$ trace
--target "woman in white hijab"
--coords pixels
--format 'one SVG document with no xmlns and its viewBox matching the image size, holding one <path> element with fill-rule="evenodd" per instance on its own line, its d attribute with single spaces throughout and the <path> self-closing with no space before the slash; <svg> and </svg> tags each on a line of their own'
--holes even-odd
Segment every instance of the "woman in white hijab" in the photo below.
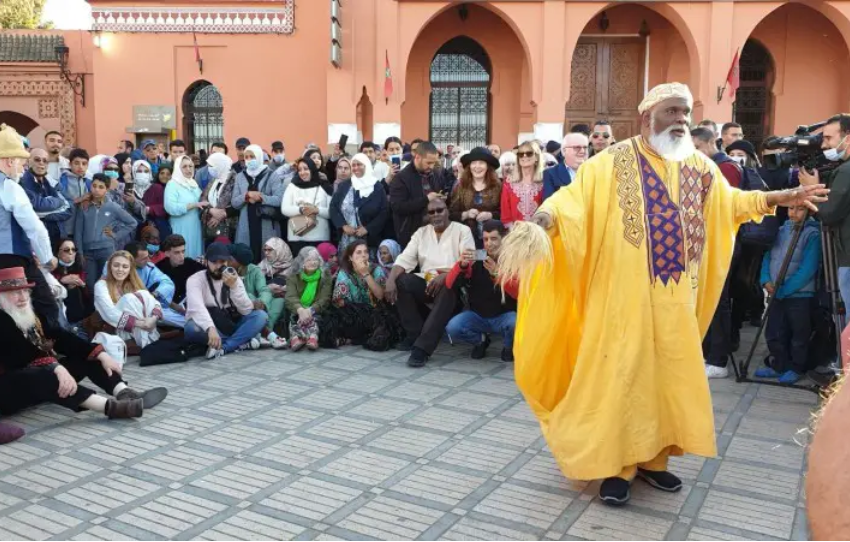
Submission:
<svg viewBox="0 0 850 542">
<path fill-rule="evenodd" d="M 350 180 L 341 182 L 333 196 L 330 206 L 331 223 L 341 232 L 339 253 L 343 253 L 348 245 L 357 238 L 366 240 L 373 261 L 382 239 L 382 234 L 389 212 L 388 200 L 382 186 L 375 186 L 380 181 L 374 177 L 372 163 L 364 153 L 358 153 L 351 160 L 352 176 Z"/>
<path fill-rule="evenodd" d="M 194 178 L 194 165 L 192 160 L 189 156 L 183 155 L 176 160 L 171 181 L 166 185 L 164 195 L 166 212 L 170 215 L 170 224 L 173 234 L 182 235 L 186 241 L 186 257 L 196 259 L 203 255 L 203 245 L 200 216 L 200 211 L 208 207 L 209 203 L 199 201 L 202 192 Z"/>
<path fill-rule="evenodd" d="M 233 160 L 225 154 L 218 152 L 210 155 L 207 159 L 207 167 L 210 179 L 201 197 L 201 202 L 209 202 L 209 207 L 202 212 L 201 217 L 205 242 L 211 242 L 221 238 L 226 238 L 232 242 L 235 229 L 235 218 L 237 214 L 230 203 L 235 183 L 235 175 L 231 169 Z"/>
<path fill-rule="evenodd" d="M 259 263 L 263 257 L 263 248 L 265 241 L 273 237 L 280 237 L 281 205 L 284 193 L 284 187 L 281 179 L 272 172 L 264 162 L 264 154 L 260 145 L 250 145 L 244 150 L 245 168 L 237 175 L 231 198 L 231 206 L 240 213 L 234 242 L 246 244 L 252 249 L 253 263 Z"/>
</svg>

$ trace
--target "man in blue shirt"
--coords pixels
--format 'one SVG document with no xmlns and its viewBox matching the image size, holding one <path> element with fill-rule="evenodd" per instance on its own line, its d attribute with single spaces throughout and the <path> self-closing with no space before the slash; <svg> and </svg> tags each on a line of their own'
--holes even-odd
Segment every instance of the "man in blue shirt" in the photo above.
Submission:
<svg viewBox="0 0 850 542">
<path fill-rule="evenodd" d="M 556 166 L 548 169 L 544 171 L 543 188 L 543 200 L 546 200 L 562 187 L 568 186 L 572 181 L 579 167 L 588 158 L 588 150 L 589 140 L 584 134 L 578 133 L 570 133 L 565 136 L 562 144 L 561 151 L 564 161 Z"/>
</svg>

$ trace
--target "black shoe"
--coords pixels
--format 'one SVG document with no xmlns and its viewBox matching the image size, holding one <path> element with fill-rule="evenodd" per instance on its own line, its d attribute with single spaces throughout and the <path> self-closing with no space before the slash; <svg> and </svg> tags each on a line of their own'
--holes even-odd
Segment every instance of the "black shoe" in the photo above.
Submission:
<svg viewBox="0 0 850 542">
<path fill-rule="evenodd" d="M 412 368 L 420 368 L 425 366 L 427 362 L 429 357 L 427 353 L 423 350 L 419 348 L 416 347 L 412 348 L 410 356 L 408 360 L 407 365 Z"/>
<path fill-rule="evenodd" d="M 630 482 L 621 478 L 616 477 L 612 477 L 604 480 L 600 486 L 599 495 L 600 500 L 604 503 L 613 506 L 623 506 L 630 500 Z"/>
<path fill-rule="evenodd" d="M 167 397 L 168 393 L 167 389 L 163 387 L 154 388 L 141 393 L 128 387 L 123 390 L 115 396 L 117 401 L 143 399 L 144 407 L 146 409 L 153 408 L 159 404 Z"/>
<path fill-rule="evenodd" d="M 514 362 L 514 354 L 512 349 L 506 347 L 502 349 L 501 356 L 501 361 L 506 363 L 510 363 Z"/>
<path fill-rule="evenodd" d="M 481 359 L 485 357 L 487 349 L 491 343 L 489 336 L 484 335 L 484 341 L 474 346 L 471 353 L 470 357 L 473 359 Z"/>
<path fill-rule="evenodd" d="M 416 340 L 407 337 L 399 342 L 396 346 L 396 350 L 403 351 L 411 351 Z"/>
<path fill-rule="evenodd" d="M 666 471 L 651 471 L 639 468 L 636 475 L 653 487 L 662 491 L 673 493 L 682 490 L 682 483 L 680 479 L 671 473 Z"/>
</svg>

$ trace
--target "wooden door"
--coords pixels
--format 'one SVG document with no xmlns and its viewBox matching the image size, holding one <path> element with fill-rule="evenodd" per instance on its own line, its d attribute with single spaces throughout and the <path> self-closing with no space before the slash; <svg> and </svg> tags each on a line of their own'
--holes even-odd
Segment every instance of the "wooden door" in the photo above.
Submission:
<svg viewBox="0 0 850 542">
<path fill-rule="evenodd" d="M 602 119 L 610 121 L 616 141 L 621 141 L 640 133 L 638 106 L 643 97 L 644 41 L 638 38 L 581 38 L 572 58 L 571 89 L 570 99 L 566 107 L 565 126 L 567 130 L 574 124 L 583 123 L 593 126 L 595 120 Z"/>
</svg>

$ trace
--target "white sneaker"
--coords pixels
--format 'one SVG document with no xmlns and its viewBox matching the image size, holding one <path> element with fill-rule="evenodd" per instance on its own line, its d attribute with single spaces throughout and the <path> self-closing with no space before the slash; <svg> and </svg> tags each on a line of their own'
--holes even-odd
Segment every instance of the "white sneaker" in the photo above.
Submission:
<svg viewBox="0 0 850 542">
<path fill-rule="evenodd" d="M 270 341 L 271 347 L 276 350 L 286 349 L 288 345 L 286 339 L 279 336 L 274 338 L 274 339 Z"/>
<path fill-rule="evenodd" d="M 219 358 L 225 356 L 225 351 L 222 349 L 217 349 L 210 347 L 206 354 L 206 359 L 211 360 Z"/>
<path fill-rule="evenodd" d="M 258 338 L 254 338 L 248 343 L 251 350 L 257 350 L 261 348 L 261 342 Z"/>
<path fill-rule="evenodd" d="M 705 373 L 708 379 L 720 379 L 727 378 L 729 374 L 727 368 L 706 364 L 705 367 Z"/>
<path fill-rule="evenodd" d="M 267 348 L 272 346 L 272 343 L 267 338 L 263 337 L 259 337 L 254 340 L 258 340 L 261 348 Z"/>
</svg>

